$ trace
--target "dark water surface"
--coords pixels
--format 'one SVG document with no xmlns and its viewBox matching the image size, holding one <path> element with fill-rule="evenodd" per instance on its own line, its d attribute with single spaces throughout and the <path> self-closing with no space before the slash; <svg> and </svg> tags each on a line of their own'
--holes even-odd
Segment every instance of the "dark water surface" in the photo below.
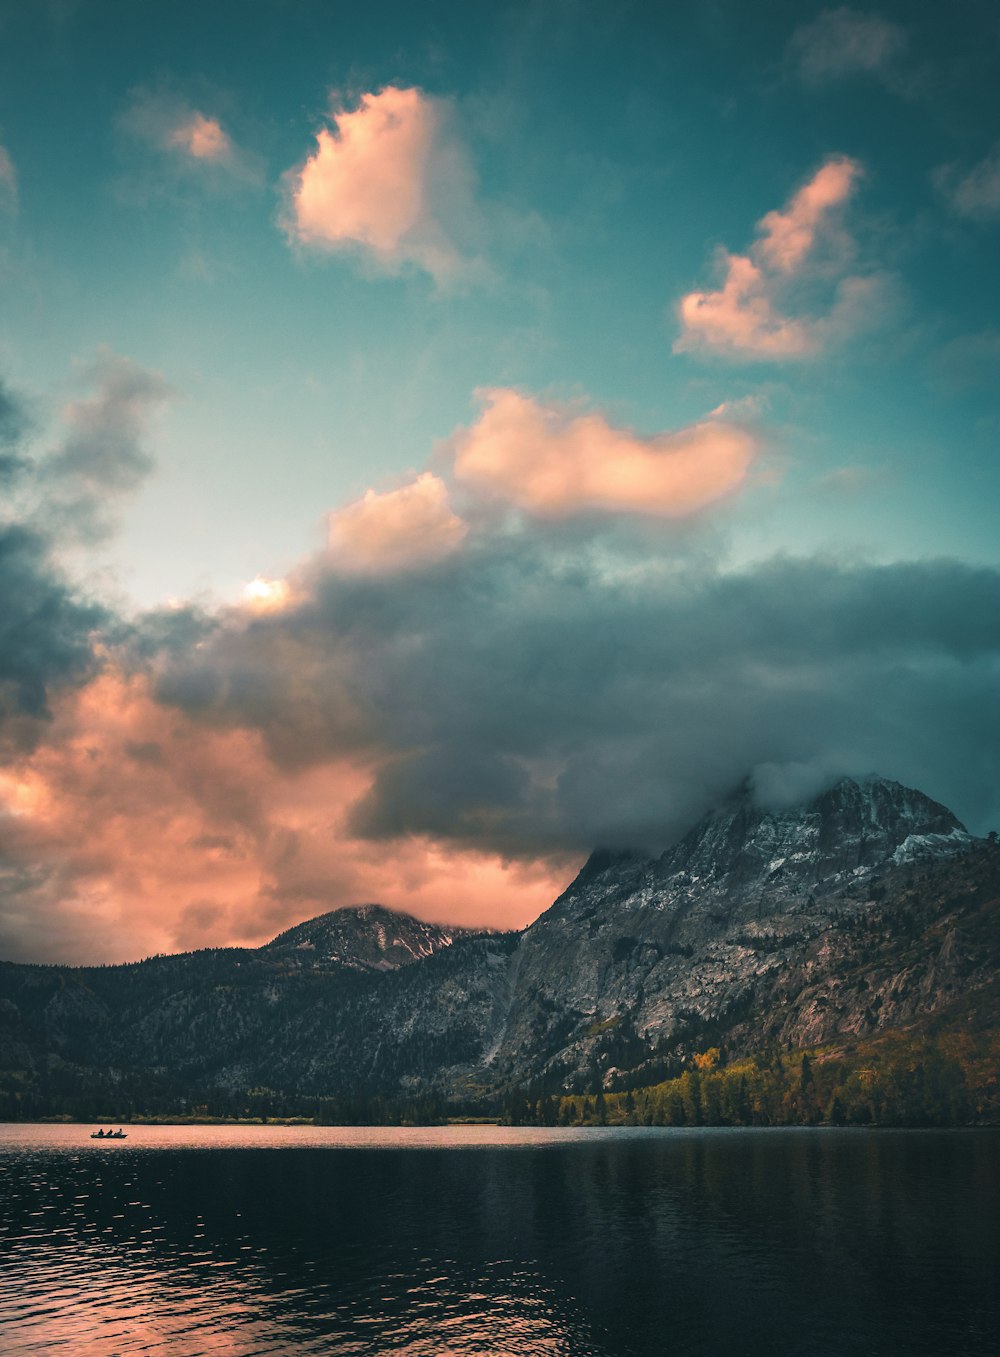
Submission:
<svg viewBox="0 0 1000 1357">
<path fill-rule="evenodd" d="M 582 1130 L 503 1129 L 131 1128 L 127 1142 L 90 1142 L 86 1127 L 0 1127 L 0 1354 L 53 1353 L 99 1357 L 152 1352 L 168 1357 L 268 1354 L 571 1354 L 575 1357 L 623 1357 L 627 1354 L 882 1357 L 989 1353 L 1000 1335 L 1000 1134 L 992 1132 Z"/>
</svg>

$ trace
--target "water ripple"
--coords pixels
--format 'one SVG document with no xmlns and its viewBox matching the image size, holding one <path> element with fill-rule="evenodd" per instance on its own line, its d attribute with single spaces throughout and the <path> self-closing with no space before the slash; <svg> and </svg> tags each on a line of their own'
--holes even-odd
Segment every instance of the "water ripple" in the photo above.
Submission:
<svg viewBox="0 0 1000 1357">
<path fill-rule="evenodd" d="M 1000 1263 L 998 1137 L 987 1133 L 521 1132 L 488 1127 L 407 1132 L 295 1128 L 134 1128 L 127 1143 L 83 1144 L 81 1127 L 0 1127 L 0 1319 L 3 1357 L 64 1352 L 75 1357 L 193 1357 L 394 1353 L 406 1357 L 624 1357 L 738 1354 L 837 1357 L 903 1353 L 952 1357 L 982 1350 L 1000 1326 L 994 1279 Z"/>
</svg>

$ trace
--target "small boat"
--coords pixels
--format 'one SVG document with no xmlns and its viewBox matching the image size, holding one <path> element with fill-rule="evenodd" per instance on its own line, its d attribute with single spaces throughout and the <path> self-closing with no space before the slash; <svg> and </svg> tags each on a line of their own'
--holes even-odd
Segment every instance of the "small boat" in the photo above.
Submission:
<svg viewBox="0 0 1000 1357">
<path fill-rule="evenodd" d="M 112 1131 L 105 1132 L 102 1130 L 91 1133 L 90 1138 L 95 1139 L 114 1139 L 118 1140 L 127 1138 L 127 1134 L 120 1130 L 116 1132 Z"/>
</svg>

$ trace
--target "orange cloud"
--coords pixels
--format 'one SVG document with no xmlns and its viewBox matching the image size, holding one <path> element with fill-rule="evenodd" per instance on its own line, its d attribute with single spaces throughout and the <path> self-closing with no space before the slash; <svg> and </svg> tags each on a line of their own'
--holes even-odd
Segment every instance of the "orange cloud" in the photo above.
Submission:
<svg viewBox="0 0 1000 1357">
<path fill-rule="evenodd" d="M 721 419 L 708 419 L 678 431 L 648 436 L 612 427 L 600 412 L 574 415 L 507 388 L 486 392 L 487 407 L 477 423 L 456 441 L 454 476 L 471 490 L 497 496 L 542 517 L 556 518 L 593 510 L 673 516 L 689 515 L 738 487 L 745 479 L 756 450 L 756 441 L 747 430 Z"/>
<path fill-rule="evenodd" d="M 813 248 L 818 233 L 828 221 L 830 212 L 848 199 L 861 172 L 858 163 L 845 157 L 834 157 L 826 162 L 806 185 L 795 194 L 785 210 L 768 212 L 760 222 L 761 239 L 756 248 L 763 263 L 779 272 L 790 273 L 799 267 Z"/>
<path fill-rule="evenodd" d="M 674 352 L 702 351 L 740 358 L 777 361 L 809 358 L 852 331 L 873 308 L 883 285 L 877 276 L 845 276 L 844 261 L 850 255 L 849 240 L 836 230 L 836 210 L 849 201 L 862 170 L 858 162 L 839 156 L 828 159 L 783 210 L 768 212 L 758 224 L 759 237 L 746 255 L 721 252 L 719 259 L 723 280 L 719 289 L 687 293 L 677 307 L 682 332 L 674 345 Z M 837 279 L 827 313 L 803 312 L 796 304 L 795 284 L 817 278 L 827 282 Z M 822 267 L 812 268 L 820 243 L 828 248 Z"/>
<path fill-rule="evenodd" d="M 169 132 L 167 139 L 169 145 L 180 149 L 200 160 L 222 160 L 232 155 L 232 142 L 217 120 L 195 111 L 191 117 Z"/>
<path fill-rule="evenodd" d="M 388 86 L 379 92 L 363 94 L 357 109 L 333 112 L 331 128 L 323 128 L 316 134 L 316 150 L 291 177 L 289 235 L 304 245 L 331 250 L 359 247 L 380 267 L 394 272 L 407 263 L 419 266 L 441 282 L 461 271 L 466 262 L 451 235 L 471 213 L 471 176 L 464 151 L 450 131 L 448 105 L 416 89 Z"/>
<path fill-rule="evenodd" d="M 446 485 L 435 475 L 424 472 L 411 483 L 396 490 L 380 494 L 370 489 L 361 500 L 329 515 L 328 520 L 329 557 L 338 568 L 350 571 L 379 573 L 396 571 L 419 563 L 440 559 L 456 550 L 467 534 L 467 525 L 451 509 Z"/>
<path fill-rule="evenodd" d="M 230 727 L 213 729 L 154 701 L 147 680 L 109 671 L 83 689 L 58 700 L 46 743 L 0 776 L 0 821 L 7 864 L 30 864 L 31 885 L 4 900 L 6 937 L 22 937 L 25 956 L 81 962 L 132 959 L 155 952 L 214 945 L 259 944 L 297 921 L 340 906 L 374 900 L 428 919 L 472 926 L 521 926 L 537 916 L 564 886 L 576 863 L 506 863 L 499 855 L 446 847 L 422 837 L 377 844 L 356 839 L 346 828 L 351 807 L 369 789 L 374 772 L 362 762 L 332 758 L 305 771 L 283 772 L 272 763 L 260 733 Z"/>
<path fill-rule="evenodd" d="M 173 175 L 196 177 L 203 184 L 221 191 L 258 185 L 263 178 L 263 167 L 256 154 L 237 144 L 218 118 L 192 106 L 188 101 L 168 89 L 149 90 L 141 87 L 132 91 L 129 103 L 117 120 L 119 128 L 131 141 L 142 144 L 159 157 L 158 178 L 167 167 Z M 142 201 L 148 188 L 141 179 L 128 188 L 129 196 Z"/>
</svg>

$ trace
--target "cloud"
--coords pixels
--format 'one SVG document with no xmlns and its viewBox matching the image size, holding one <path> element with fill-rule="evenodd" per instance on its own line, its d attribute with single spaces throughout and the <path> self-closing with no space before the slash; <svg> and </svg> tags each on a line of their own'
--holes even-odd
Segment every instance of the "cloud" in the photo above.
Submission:
<svg viewBox="0 0 1000 1357">
<path fill-rule="evenodd" d="M 197 179 L 218 189 L 255 186 L 262 182 L 262 167 L 257 155 L 237 144 L 218 118 L 196 108 L 182 97 L 166 89 L 152 90 L 140 87 L 131 92 L 129 103 L 118 119 L 118 130 L 129 140 L 155 153 L 160 165 L 174 175 Z M 143 179 L 134 191 L 140 195 L 151 186 Z"/>
<path fill-rule="evenodd" d="M 734 573 L 716 567 L 703 553 L 630 556 L 617 538 L 567 533 L 534 517 L 519 528 L 478 520 L 476 546 L 441 557 L 433 571 L 346 572 L 324 551 L 304 565 L 284 606 L 267 611 L 233 608 L 210 618 L 150 616 L 95 647 L 66 599 L 69 647 L 29 741 L 7 747 L 0 772 L 0 838 L 5 884 L 0 896 L 0 955 L 93 960 L 185 946 L 261 941 L 289 923 L 328 908 L 373 898 L 427 917 L 469 923 L 524 924 L 550 901 L 593 845 L 663 847 L 755 769 L 764 790 L 878 770 L 939 797 L 983 832 L 1000 812 L 995 773 L 1000 751 L 1000 572 L 943 561 L 874 567 L 782 558 Z M 37 639 L 0 653 L 37 652 Z M 113 619 L 90 619 L 109 638 Z"/>
<path fill-rule="evenodd" d="M 986 222 L 1000 219 L 1000 144 L 970 169 L 964 171 L 953 165 L 940 167 L 933 176 L 936 186 L 946 197 L 955 213 L 970 220 Z"/>
<path fill-rule="evenodd" d="M 230 137 L 225 133 L 217 120 L 205 117 L 202 113 L 195 111 L 191 117 L 168 132 L 168 144 L 182 150 L 197 160 L 220 161 L 230 160 L 233 155 L 233 147 Z"/>
<path fill-rule="evenodd" d="M 116 503 L 137 488 L 153 464 L 143 444 L 148 417 L 170 394 L 164 380 L 127 359 L 104 352 L 87 375 L 97 388 L 93 395 L 70 404 L 64 413 L 66 436 L 60 447 L 37 459 L 24 450 L 31 430 L 20 401 L 0 382 L 0 482 L 5 492 L 0 522 L 0 762 L 12 751 L 31 749 L 44 738 L 54 695 L 89 683 L 102 667 L 101 644 L 121 628 L 109 608 L 82 597 L 56 561 L 65 545 L 98 540 L 112 528 Z"/>
<path fill-rule="evenodd" d="M 37 466 L 20 447 L 29 427 L 20 403 L 4 384 L 0 384 L 0 482 L 5 494 L 0 519 L 0 709 L 0 764 L 14 753 L 35 747 L 49 718 L 52 693 L 88 682 L 100 666 L 94 651 L 93 634 L 112 622 L 107 609 L 80 597 L 53 561 L 52 540 L 45 529 L 44 515 L 36 514 L 34 522 L 21 521 L 37 496 Z"/>
<path fill-rule="evenodd" d="M 9 747 L 21 748 L 40 738 L 40 726 L 47 718 L 51 691 L 85 682 L 98 668 L 91 634 L 110 619 L 105 608 L 80 600 L 52 563 L 47 541 L 37 532 L 21 524 L 0 525 L 0 596 L 4 601 L 0 616 L 0 758 Z"/>
<path fill-rule="evenodd" d="M 392 572 L 424 562 L 439 560 L 458 549 L 467 534 L 467 525 L 450 508 L 447 486 L 435 475 L 425 472 L 408 485 L 380 494 L 370 490 L 357 502 L 330 514 L 328 518 L 328 558 L 342 570 L 362 572 Z"/>
<path fill-rule="evenodd" d="M 16 207 L 18 199 L 18 177 L 16 168 L 8 150 L 0 143 L 0 203 L 8 209 Z"/>
<path fill-rule="evenodd" d="M 159 670 L 157 700 L 212 728 L 257 730 L 274 762 L 290 779 L 336 755 L 368 767 L 371 781 L 346 822 L 353 837 L 403 841 L 412 836 L 530 862 L 599 844 L 662 846 L 760 763 L 819 763 L 832 773 L 878 769 L 951 802 L 979 825 L 998 808 L 994 764 L 1000 749 L 1000 723 L 993 696 L 1000 669 L 1000 573 L 946 562 L 846 568 L 830 561 L 779 560 L 732 575 L 702 562 L 646 559 L 643 568 L 610 569 L 605 548 L 595 554 L 536 524 L 530 533 L 493 535 L 441 563 L 435 573 L 355 578 L 319 571 L 307 601 L 241 630 L 224 629 L 192 655 L 176 655 Z"/>
<path fill-rule="evenodd" d="M 859 163 L 844 156 L 830 157 L 781 211 L 768 212 L 757 225 L 758 237 L 747 255 L 720 251 L 717 262 L 723 281 L 717 290 L 690 292 L 678 304 L 681 333 L 674 345 L 674 352 L 702 352 L 751 361 L 783 361 L 811 359 L 872 321 L 883 305 L 887 281 L 880 275 L 847 273 L 854 245 L 839 223 L 840 212 L 852 195 L 862 171 Z M 817 288 L 827 293 L 826 308 L 817 312 L 814 301 Z"/>
<path fill-rule="evenodd" d="M 468 156 L 453 127 L 453 110 L 448 100 L 431 97 L 418 89 L 388 86 L 376 93 L 364 93 L 355 109 L 333 108 L 330 125 L 316 133 L 316 149 L 301 167 L 288 174 L 289 203 L 286 227 L 290 239 L 304 246 L 327 251 L 355 250 L 378 268 L 391 274 L 410 264 L 427 272 L 439 283 L 450 282 L 469 271 L 473 263 L 461 245 L 477 216 L 472 193 L 473 178 Z"/>
<path fill-rule="evenodd" d="M 755 249 L 762 266 L 784 275 L 798 271 L 814 248 L 821 230 L 829 229 L 831 212 L 849 199 L 861 172 L 859 163 L 846 157 L 833 157 L 825 162 L 811 179 L 793 197 L 785 211 L 771 211 L 764 216 L 759 224 L 760 237 Z"/>
<path fill-rule="evenodd" d="M 824 10 L 812 21 L 797 28 L 789 43 L 789 57 L 799 77 L 807 84 L 820 85 L 861 75 L 873 76 L 891 81 L 899 60 L 905 54 L 908 44 L 906 33 L 901 27 L 876 13 L 859 11 L 846 7 Z"/>
<path fill-rule="evenodd" d="M 0 770 L 0 953 L 8 958 L 101 961 L 200 946 L 262 943 L 290 924 L 337 906 L 373 898 L 424 917 L 470 924 L 525 923 L 555 898 L 568 866 L 557 876 L 544 865 L 506 863 L 495 854 L 477 853 L 413 838 L 394 846 L 361 841 L 344 829 L 346 810 L 371 782 L 364 768 L 335 758 L 290 779 L 273 766 L 258 731 L 210 728 L 154 701 L 146 678 L 109 666 L 86 686 L 61 696 L 45 744 Z"/>
<path fill-rule="evenodd" d="M 981 331 L 957 336 L 944 345 L 933 357 L 933 365 L 938 375 L 952 388 L 957 390 L 978 385 L 995 392 L 997 388 L 997 376 L 1000 371 L 1000 328 L 988 328 Z"/>
<path fill-rule="evenodd" d="M 691 514 L 736 489 L 746 479 L 758 442 L 745 428 L 723 419 L 708 419 L 678 431 L 648 436 L 612 427 L 601 412 L 576 413 L 537 401 L 512 389 L 493 389 L 483 393 L 487 407 L 475 425 L 455 440 L 454 475 L 462 485 L 482 495 L 495 496 L 541 517 L 557 518 L 597 510 L 614 513 L 635 513 L 673 517 Z"/>
<path fill-rule="evenodd" d="M 705 492 L 645 461 L 703 454 L 696 431 L 645 439 L 611 427 L 603 416 L 554 409 L 513 392 L 492 393 L 482 419 L 450 446 L 464 521 L 453 511 L 444 479 L 430 473 L 333 515 L 330 543 L 280 581 L 262 580 L 246 603 L 209 614 L 178 608 L 126 620 L 81 598 L 54 566 L 59 518 L 0 523 L 0 956 L 56 960 L 122 959 L 183 946 L 260 942 L 291 923 L 330 908 L 371 899 L 430 918 L 470 924 L 523 925 L 547 905 L 592 846 L 664 848 L 752 772 L 765 797 L 790 797 L 846 773 L 878 771 L 938 796 L 980 833 L 997 826 L 1000 749 L 1000 571 L 940 560 L 879 565 L 784 557 L 734 570 L 713 559 L 706 539 L 637 521 L 590 463 L 594 449 L 618 448 L 673 513 Z M 144 469 L 131 444 L 104 460 L 124 426 L 138 437 L 163 388 L 124 360 L 107 360 L 93 394 L 71 407 L 63 461 L 21 457 L 16 414 L 5 420 L 14 481 L 76 481 L 127 492 Z M 483 491 L 458 476 L 463 446 L 509 398 L 536 442 L 494 431 L 498 490 Z M 524 514 L 488 513 L 479 495 L 532 496 Z M 544 495 L 510 449 L 528 446 L 545 473 Z M 598 498 L 615 511 L 562 519 Z"/>
<path fill-rule="evenodd" d="M 50 523 L 58 523 L 58 535 L 65 541 L 96 542 L 113 532 L 120 503 L 138 489 L 153 469 L 153 458 L 146 445 L 151 421 L 175 393 L 163 377 L 126 358 L 104 350 L 85 375 L 96 389 L 93 394 L 69 403 L 63 411 L 64 439 L 38 466 L 38 476 L 45 485 L 44 513 Z"/>
</svg>

